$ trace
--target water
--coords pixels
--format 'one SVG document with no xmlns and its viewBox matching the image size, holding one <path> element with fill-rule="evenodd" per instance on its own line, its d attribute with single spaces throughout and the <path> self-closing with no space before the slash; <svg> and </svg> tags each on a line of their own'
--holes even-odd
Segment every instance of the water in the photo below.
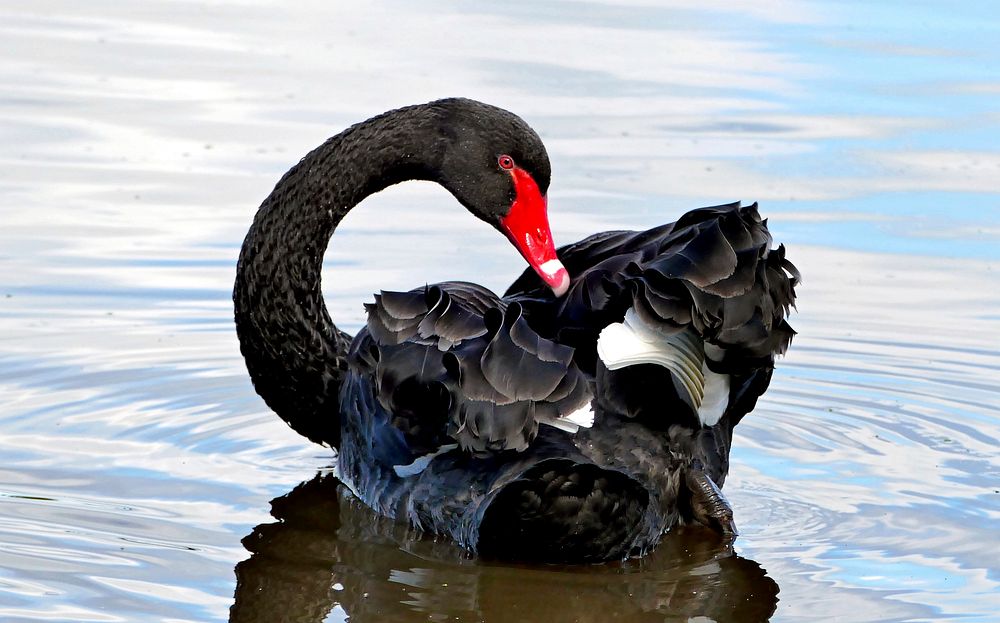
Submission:
<svg viewBox="0 0 1000 623">
<path fill-rule="evenodd" d="M 221 621 L 277 621 L 514 620 L 529 621 L 778 620 L 993 620 L 1000 605 L 1000 313 L 1000 114 L 999 20 L 990 4 L 771 2 L 738 9 L 721 2 L 373 3 L 336 7 L 324 2 L 51 2 L 0 6 L 0 396 L 0 621 Z M 235 340 L 229 296 L 238 248 L 256 207 L 283 171 L 321 140 L 347 125 L 392 107 L 452 95 L 475 97 L 515 110 L 540 131 L 555 169 L 550 203 L 555 236 L 564 242 L 604 228 L 644 227 L 672 220 L 688 208 L 738 199 L 756 200 L 805 276 L 793 324 L 800 332 L 756 412 L 738 427 L 727 491 L 743 534 L 733 548 L 675 533 L 648 560 L 575 568 L 502 566 L 464 558 L 450 546 L 374 519 L 330 478 L 331 455 L 288 431 L 252 392 Z M 460 210 L 435 186 L 409 183 L 372 199 L 347 219 L 326 259 L 325 288 L 332 314 L 345 329 L 357 330 L 371 291 L 467 277 L 501 290 L 522 268 L 507 242 Z"/>
</svg>

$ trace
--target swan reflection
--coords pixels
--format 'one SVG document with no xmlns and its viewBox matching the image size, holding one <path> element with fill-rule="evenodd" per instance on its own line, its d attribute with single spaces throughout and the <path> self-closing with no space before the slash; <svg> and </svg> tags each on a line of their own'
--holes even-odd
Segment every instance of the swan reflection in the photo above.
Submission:
<svg viewBox="0 0 1000 623">
<path fill-rule="evenodd" d="M 237 585 L 230 623 L 289 621 L 304 622 L 351 619 L 352 623 L 407 621 L 661 621 L 665 620 L 766 621 L 776 609 L 778 586 L 757 563 L 734 554 L 730 544 L 701 529 L 678 530 L 666 537 L 654 552 L 640 560 L 589 566 L 519 565 L 492 563 L 470 558 L 449 541 L 423 536 L 403 524 L 379 517 L 356 500 L 332 474 L 321 474 L 272 501 L 272 514 L 277 521 L 258 525 L 242 542 L 252 556 L 236 566 Z"/>
</svg>

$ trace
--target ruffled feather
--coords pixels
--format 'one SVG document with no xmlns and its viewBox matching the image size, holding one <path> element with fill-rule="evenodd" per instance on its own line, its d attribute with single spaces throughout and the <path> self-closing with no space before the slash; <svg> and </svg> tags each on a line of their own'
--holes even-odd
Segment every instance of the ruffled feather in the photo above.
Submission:
<svg viewBox="0 0 1000 623">
<path fill-rule="evenodd" d="M 754 366 L 785 351 L 794 333 L 784 319 L 795 300 L 794 286 L 801 280 L 797 269 L 786 259 L 783 245 L 771 250 L 772 239 L 755 205 L 743 206 L 735 203 L 689 211 L 675 223 L 640 232 L 615 232 L 600 234 L 560 249 L 557 253 L 574 277 L 567 295 L 558 301 L 545 293 L 543 283 L 527 270 L 506 293 L 505 298 L 522 301 L 536 329 L 543 335 L 569 338 L 562 341 L 580 349 L 595 341 L 603 327 L 622 320 L 630 307 L 644 323 L 668 336 L 690 327 L 705 341 L 727 349 L 726 358 L 739 358 Z M 543 308 L 554 308 L 546 314 Z"/>
<path fill-rule="evenodd" d="M 443 283 L 408 292 L 382 292 L 367 306 L 369 347 L 358 349 L 358 365 L 375 369 L 379 400 L 389 412 L 404 414 L 393 423 L 421 445 L 455 442 L 472 454 L 525 449 L 537 435 L 541 423 L 572 431 L 577 427 L 562 418 L 591 403 L 596 391 L 606 405 L 609 392 L 644 392 L 618 382 L 601 390 L 597 365 L 597 340 L 602 329 L 621 322 L 630 309 L 642 326 L 660 336 L 654 342 L 674 345 L 677 364 L 665 367 L 677 378 L 657 390 L 669 406 L 671 392 L 696 411 L 703 395 L 699 360 L 715 373 L 744 378 L 772 368 L 774 356 L 785 352 L 794 332 L 784 319 L 795 300 L 794 289 L 800 278 L 781 246 L 771 250 L 771 237 L 755 206 L 732 204 L 690 211 L 675 223 L 640 232 L 604 232 L 558 251 L 574 280 L 565 296 L 557 300 L 531 270 L 521 276 L 503 300 L 485 288 L 462 282 Z M 732 411 L 755 401 L 741 382 L 733 381 L 728 420 L 736 423 L 743 414 Z M 406 402 L 421 400 L 439 411 Z M 420 426 L 409 420 L 418 416 L 428 421 Z M 752 385 L 755 392 L 767 388 L 765 382 Z"/>
<path fill-rule="evenodd" d="M 408 292 L 383 292 L 375 296 L 375 302 L 367 305 L 369 346 L 355 348 L 355 365 L 374 369 L 379 401 L 388 412 L 405 416 L 395 418 L 392 424 L 405 432 L 408 441 L 426 446 L 429 438 L 457 441 L 463 449 L 478 453 L 525 449 L 537 434 L 539 423 L 551 423 L 587 404 L 592 397 L 586 376 L 573 364 L 574 349 L 539 335 L 529 324 L 520 303 L 507 305 L 486 289 L 471 284 L 451 282 Z M 417 414 L 440 427 L 435 436 L 428 433 L 427 425 L 419 426 L 406 414 Z M 407 403 L 437 397 L 443 387 L 448 398 L 429 400 L 437 411 L 429 412 L 425 405 Z M 422 439 L 412 439 L 411 430 L 420 430 Z"/>
</svg>

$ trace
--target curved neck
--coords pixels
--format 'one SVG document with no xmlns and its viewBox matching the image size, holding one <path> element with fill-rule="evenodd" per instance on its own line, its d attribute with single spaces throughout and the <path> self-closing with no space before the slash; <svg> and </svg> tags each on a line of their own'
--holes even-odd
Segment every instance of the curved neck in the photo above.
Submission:
<svg viewBox="0 0 1000 623">
<path fill-rule="evenodd" d="M 327 311 L 321 292 L 321 270 L 324 254 L 335 228 L 348 212 L 364 198 L 391 185 L 410 179 L 435 179 L 445 141 L 435 109 L 424 105 L 396 110 L 351 127 L 313 150 L 283 177 L 259 209 L 241 249 L 234 292 L 235 320 L 242 351 L 257 393 L 293 429 L 317 443 L 339 444 L 338 392 L 351 337 L 335 327 Z"/>
</svg>

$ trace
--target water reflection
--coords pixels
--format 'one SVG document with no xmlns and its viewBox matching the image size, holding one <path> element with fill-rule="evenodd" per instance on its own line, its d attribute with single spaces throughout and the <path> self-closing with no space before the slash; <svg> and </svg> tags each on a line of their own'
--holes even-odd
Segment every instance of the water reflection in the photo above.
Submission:
<svg viewBox="0 0 1000 623">
<path fill-rule="evenodd" d="M 776 609 L 778 586 L 757 563 L 734 554 L 731 545 L 709 537 L 702 531 L 677 531 L 668 536 L 652 554 L 642 560 L 591 566 L 526 566 L 492 563 L 471 559 L 449 542 L 421 536 L 403 524 L 389 521 L 364 508 L 331 474 L 320 474 L 273 501 L 271 513 L 277 522 L 258 525 L 242 542 L 252 556 L 236 566 L 237 585 L 230 623 L 338 620 L 348 618 L 354 623 L 393 621 L 662 621 L 667 620 L 766 621 Z"/>
</svg>

